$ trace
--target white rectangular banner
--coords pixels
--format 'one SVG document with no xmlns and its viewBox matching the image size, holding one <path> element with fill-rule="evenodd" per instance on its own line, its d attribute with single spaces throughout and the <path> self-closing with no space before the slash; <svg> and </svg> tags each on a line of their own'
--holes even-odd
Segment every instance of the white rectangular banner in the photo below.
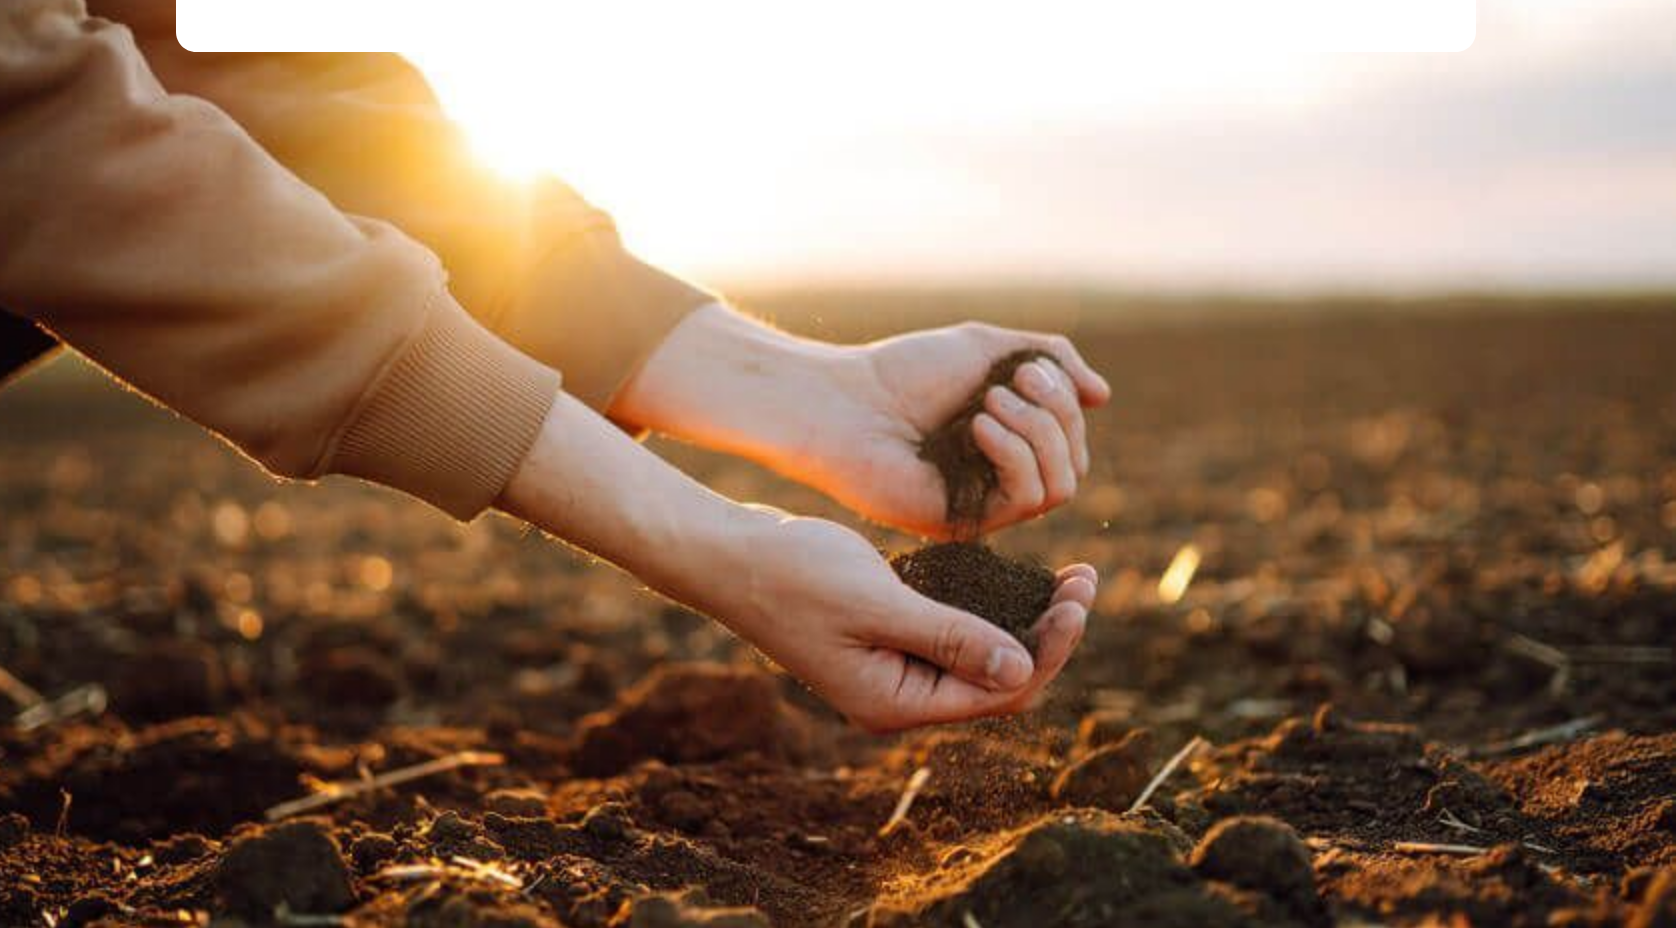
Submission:
<svg viewBox="0 0 1676 928">
<path fill-rule="evenodd" d="M 600 0 L 590 3 L 536 0 L 177 0 L 179 39 L 189 50 L 211 52 L 284 51 L 378 51 L 417 52 L 465 44 L 481 49 L 545 47 L 551 54 L 563 54 L 566 48 L 605 42 L 628 57 L 675 43 L 708 48 L 710 54 L 749 54 L 767 42 L 841 49 L 849 57 L 910 46 L 930 62 L 945 45 L 999 56 L 1016 44 L 1063 45 L 1067 54 L 1112 53 L 1128 48 L 1203 50 L 1334 52 L 1454 52 L 1471 47 L 1476 33 L 1476 0 L 1036 0 L 1032 2 L 925 0 L 860 0 L 830 5 L 764 0 Z"/>
</svg>

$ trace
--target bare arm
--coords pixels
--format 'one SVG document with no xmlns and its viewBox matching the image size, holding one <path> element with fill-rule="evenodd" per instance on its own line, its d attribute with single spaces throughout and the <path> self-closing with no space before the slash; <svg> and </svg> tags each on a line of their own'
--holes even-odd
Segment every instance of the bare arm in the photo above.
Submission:
<svg viewBox="0 0 1676 928">
<path fill-rule="evenodd" d="M 1054 603 L 1037 626 L 1040 644 L 1036 661 L 1006 633 L 975 617 L 924 598 L 901 583 L 871 543 L 837 524 L 739 505 L 704 488 L 642 447 L 583 404 L 561 394 L 530 452 L 501 497 L 500 508 L 630 571 L 657 591 L 717 619 L 754 644 L 857 723 L 879 731 L 1017 711 L 1057 674 L 1080 637 L 1094 590 L 1094 572 L 1083 564 L 1063 571 Z"/>
</svg>

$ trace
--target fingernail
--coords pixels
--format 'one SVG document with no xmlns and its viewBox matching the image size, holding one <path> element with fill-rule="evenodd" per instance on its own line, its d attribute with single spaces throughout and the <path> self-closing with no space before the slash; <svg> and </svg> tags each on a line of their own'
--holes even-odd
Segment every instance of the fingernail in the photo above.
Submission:
<svg viewBox="0 0 1676 928">
<path fill-rule="evenodd" d="M 1057 383 L 1040 362 L 1032 362 L 1023 368 L 1025 378 L 1031 390 L 1040 394 L 1051 394 L 1057 387 Z"/>
<path fill-rule="evenodd" d="M 1031 671 L 1029 659 L 1019 646 L 999 646 L 992 650 L 986 665 L 986 674 L 995 686 L 1002 689 L 1014 689 L 1022 686 L 1029 681 Z"/>
<path fill-rule="evenodd" d="M 998 402 L 1005 411 L 1016 412 L 1023 410 L 1024 402 L 1015 393 L 1003 387 L 995 387 L 995 392 Z"/>
</svg>

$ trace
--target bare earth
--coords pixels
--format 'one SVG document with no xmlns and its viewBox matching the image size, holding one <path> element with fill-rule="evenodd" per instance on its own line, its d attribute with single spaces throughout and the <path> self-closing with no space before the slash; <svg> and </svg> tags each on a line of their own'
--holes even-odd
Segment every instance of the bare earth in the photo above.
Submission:
<svg viewBox="0 0 1676 928">
<path fill-rule="evenodd" d="M 1047 705 L 1026 718 L 876 739 L 857 734 L 722 630 L 500 518 L 463 528 L 389 493 L 340 481 L 319 489 L 276 485 L 210 439 L 115 390 L 57 369 L 0 395 L 0 666 L 49 698 L 102 686 L 109 709 L 29 728 L 0 724 L 0 925 L 405 924 L 436 926 L 904 925 L 999 926 L 1420 924 L 1676 925 L 1676 301 L 1368 309 L 1107 314 L 1099 302 L 1057 297 L 1038 316 L 1069 325 L 1118 393 L 1095 423 L 1096 473 L 1069 509 L 992 539 L 1007 554 L 1055 564 L 1087 559 L 1105 578 L 1087 639 Z M 674 448 L 674 458 L 727 493 L 836 516 L 833 506 L 749 466 Z M 766 301 L 794 327 L 837 333 L 821 299 Z M 937 315 L 903 296 L 867 317 L 880 330 Z M 1197 735 L 1206 739 L 1136 812 L 1127 811 L 1161 766 Z M 330 799 L 270 827 L 265 810 L 310 795 Z M 409 782 L 369 789 L 368 779 L 440 759 Z M 924 785 L 898 823 L 880 833 L 919 769 Z M 914 541 L 869 529 L 893 551 Z"/>
</svg>

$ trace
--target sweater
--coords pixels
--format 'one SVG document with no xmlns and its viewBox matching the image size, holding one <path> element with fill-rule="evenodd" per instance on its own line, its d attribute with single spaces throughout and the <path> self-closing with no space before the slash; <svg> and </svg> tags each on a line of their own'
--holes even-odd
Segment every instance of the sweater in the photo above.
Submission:
<svg viewBox="0 0 1676 928">
<path fill-rule="evenodd" d="M 526 454 L 561 384 L 600 412 L 679 319 L 714 296 L 637 260 L 623 246 L 610 219 L 555 179 L 512 182 L 478 163 L 418 72 L 396 55 L 192 54 L 177 45 L 169 0 L 3 0 L 0 17 L 0 365 L 18 366 L 58 341 L 70 346 L 123 382 L 216 433 L 279 476 L 307 479 L 342 473 L 395 487 L 464 520 L 490 506 Z"/>
</svg>

